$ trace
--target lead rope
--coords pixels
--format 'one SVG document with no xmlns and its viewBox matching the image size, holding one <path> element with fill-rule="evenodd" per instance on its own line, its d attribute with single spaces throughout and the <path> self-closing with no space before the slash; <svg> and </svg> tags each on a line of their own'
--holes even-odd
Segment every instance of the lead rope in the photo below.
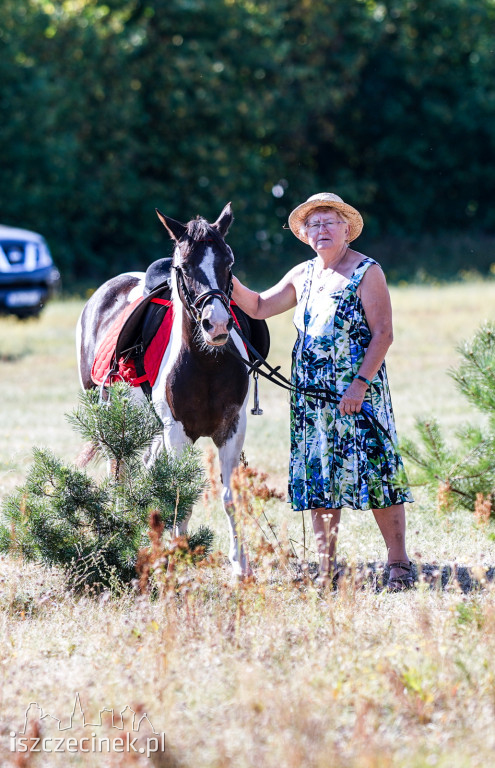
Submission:
<svg viewBox="0 0 495 768">
<path fill-rule="evenodd" d="M 248 375 L 251 374 L 265 378 L 291 394 L 301 394 L 305 397 L 312 398 L 333 405 L 337 405 L 339 401 L 338 397 L 327 389 L 312 387 L 298 388 L 280 372 L 280 366 L 272 367 L 252 345 L 237 325 L 236 331 L 248 350 L 254 358 L 253 363 L 238 353 L 233 344 L 229 344 L 227 348 L 230 354 L 245 364 L 248 370 Z M 360 415 L 367 421 L 371 431 L 378 442 L 383 442 L 379 432 L 394 445 L 394 442 L 390 434 L 372 413 L 368 403 L 364 403 Z M 261 410 L 255 399 L 255 408 L 251 411 Z M 255 379 L 255 398 L 257 382 Z"/>
</svg>

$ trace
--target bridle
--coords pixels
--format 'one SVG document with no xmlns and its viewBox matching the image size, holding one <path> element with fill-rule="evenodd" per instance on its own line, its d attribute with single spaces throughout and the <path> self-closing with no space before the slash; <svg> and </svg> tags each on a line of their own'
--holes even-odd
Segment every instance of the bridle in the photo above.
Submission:
<svg viewBox="0 0 495 768">
<path fill-rule="evenodd" d="M 194 298 L 188 288 L 185 279 L 182 268 L 178 266 L 172 266 L 176 273 L 180 299 L 191 319 L 198 324 L 200 323 L 203 309 L 207 302 L 216 298 L 220 300 L 222 304 L 230 315 L 230 300 L 233 288 L 232 275 L 231 269 L 229 270 L 228 287 L 226 293 L 218 288 L 205 291 Z"/>
<path fill-rule="evenodd" d="M 207 302 L 216 298 L 220 300 L 227 312 L 231 315 L 230 305 L 230 301 L 233 289 L 232 270 L 229 268 L 228 279 L 228 286 L 226 292 L 218 288 L 207 290 L 201 293 L 197 297 L 193 297 L 187 286 L 183 270 L 180 266 L 171 266 L 175 270 L 180 299 L 190 317 L 196 324 L 200 324 L 203 309 Z M 212 241 L 209 237 L 206 241 Z"/>
</svg>

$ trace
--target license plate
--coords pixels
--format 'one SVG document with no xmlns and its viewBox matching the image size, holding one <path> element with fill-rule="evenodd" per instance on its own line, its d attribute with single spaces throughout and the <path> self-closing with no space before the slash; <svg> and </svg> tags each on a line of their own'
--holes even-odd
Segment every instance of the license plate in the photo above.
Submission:
<svg viewBox="0 0 495 768">
<path fill-rule="evenodd" d="M 6 303 L 8 307 L 21 307 L 34 306 L 40 303 L 41 299 L 41 292 L 38 290 L 21 290 L 19 291 L 13 291 L 6 295 Z"/>
</svg>

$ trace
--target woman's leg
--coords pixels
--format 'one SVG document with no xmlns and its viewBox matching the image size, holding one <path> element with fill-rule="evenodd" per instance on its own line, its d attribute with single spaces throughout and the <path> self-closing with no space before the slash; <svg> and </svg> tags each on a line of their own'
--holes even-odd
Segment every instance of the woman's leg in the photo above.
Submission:
<svg viewBox="0 0 495 768">
<path fill-rule="evenodd" d="M 324 577 L 331 574 L 335 565 L 335 555 L 338 532 L 338 526 L 340 522 L 341 509 L 334 509 L 319 508 L 311 510 L 313 528 L 317 545 L 319 558 L 319 575 Z"/>
<path fill-rule="evenodd" d="M 384 539 L 387 548 L 388 564 L 399 561 L 409 563 L 409 559 L 405 547 L 405 536 L 406 528 L 405 511 L 403 503 L 382 509 L 373 509 L 374 516 Z M 394 579 L 406 574 L 405 569 L 397 568 L 392 568 L 390 574 L 390 579 Z"/>
</svg>

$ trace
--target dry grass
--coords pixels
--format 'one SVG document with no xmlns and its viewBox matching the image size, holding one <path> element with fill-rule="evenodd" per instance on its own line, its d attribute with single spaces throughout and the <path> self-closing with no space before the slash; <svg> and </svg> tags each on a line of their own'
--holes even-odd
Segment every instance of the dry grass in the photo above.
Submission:
<svg viewBox="0 0 495 768">
<path fill-rule="evenodd" d="M 25 602 L 5 600 L 2 606 L 2 733 L 19 729 L 27 703 L 35 700 L 51 713 L 66 718 L 72 708 L 75 692 L 79 692 L 86 715 L 93 721 L 104 706 L 122 709 L 126 704 L 149 715 L 156 729 L 166 731 L 167 739 L 184 766 L 384 766 L 442 765 L 451 767 L 490 765 L 494 750 L 491 735 L 495 702 L 492 660 L 495 649 L 495 608 L 493 591 L 465 598 L 454 590 L 440 594 L 421 588 L 414 594 L 389 596 L 357 588 L 350 579 L 337 593 L 321 598 L 312 588 L 299 588 L 281 577 L 271 584 L 252 584 L 235 589 L 223 581 L 221 573 L 201 571 L 188 587 L 151 603 L 147 598 L 123 597 L 117 600 L 71 599 L 47 574 L 11 563 L 3 567 L 3 578 L 17 581 Z M 101 755 L 72 757 L 73 764 L 101 765 Z M 121 755 L 113 755 L 105 765 L 126 765 Z M 62 765 L 66 757 L 53 756 L 49 765 Z"/>
<path fill-rule="evenodd" d="M 378 592 L 353 569 L 337 592 L 321 595 L 306 582 L 293 582 L 286 559 L 277 559 L 278 545 L 262 516 L 258 519 L 274 546 L 270 548 L 254 524 L 250 536 L 259 559 L 257 582 L 233 587 L 223 557 L 208 567 L 178 571 L 157 600 L 131 594 L 76 597 L 67 593 L 60 573 L 6 558 L 0 560 L 0 704 L 3 765 L 166 766 L 236 767 L 263 766 L 358 768 L 463 768 L 492 765 L 494 758 L 495 673 L 495 593 L 490 584 L 464 595 L 454 579 L 445 590 L 421 582 L 416 592 L 397 596 Z M 78 388 L 73 355 L 73 332 L 80 303 L 68 302 L 50 305 L 38 324 L 0 319 L 4 409 L 1 422 L 0 497 L 23 478 L 33 444 L 44 444 L 70 459 L 80 448 L 62 415 L 74 406 Z M 491 314 L 493 283 L 394 289 L 396 342 L 389 355 L 389 371 L 399 431 L 410 431 L 415 417 L 431 411 L 452 431 L 459 418 L 479 418 L 457 394 L 444 369 L 456 361 L 455 346 Z M 10 730 L 19 731 L 26 706 L 34 700 L 50 713 L 65 718 L 70 714 L 76 691 L 90 720 L 105 706 L 147 712 L 156 730 L 167 732 L 167 753 L 147 759 L 137 754 L 32 755 L 27 762 L 8 751 Z M 494 541 L 465 515 L 438 518 L 422 496 L 409 515 L 409 550 L 419 564 L 456 562 L 473 565 L 478 578 L 484 577 L 480 564 L 495 564 Z M 268 472 L 270 484 L 284 491 L 288 450 L 287 403 L 285 395 L 262 384 L 263 418 L 250 416 L 246 451 L 250 465 Z M 345 514 L 339 550 L 348 563 L 381 562 L 384 547 L 369 517 L 356 512 Z M 255 516 L 264 508 L 285 551 L 291 538 L 302 553 L 302 520 L 275 498 L 265 505 L 255 502 Z M 287 370 L 293 336 L 288 316 L 272 320 L 273 360 Z M 218 546 L 226 552 L 225 523 L 217 500 L 210 499 L 196 512 L 219 531 Z"/>
</svg>

